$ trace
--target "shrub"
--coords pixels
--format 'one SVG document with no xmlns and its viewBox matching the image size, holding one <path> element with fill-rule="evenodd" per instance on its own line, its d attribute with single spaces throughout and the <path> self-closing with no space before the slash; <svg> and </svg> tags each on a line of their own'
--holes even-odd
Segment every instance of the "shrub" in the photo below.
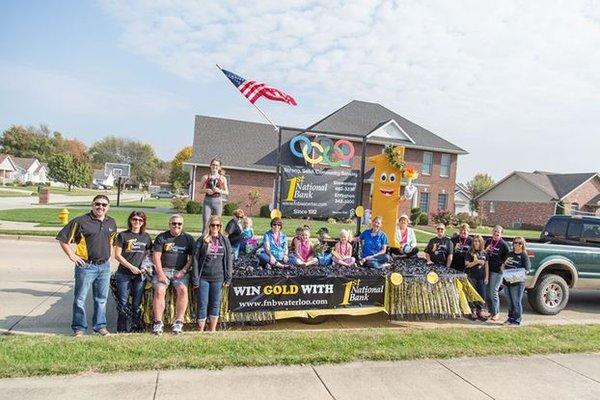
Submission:
<svg viewBox="0 0 600 400">
<path fill-rule="evenodd" d="M 178 213 L 182 213 L 186 211 L 186 207 L 189 200 L 186 198 L 180 197 L 176 197 L 171 200 L 171 202 L 174 210 L 178 212 Z"/>
<path fill-rule="evenodd" d="M 453 212 L 449 210 L 439 210 L 436 212 L 432 212 L 431 215 L 432 220 L 437 224 L 442 223 L 447 226 L 455 225 L 456 223 L 456 218 Z"/>
<path fill-rule="evenodd" d="M 26 181 L 24 186 L 34 186 L 34 185 L 33 181 Z"/>
<path fill-rule="evenodd" d="M 270 218 L 270 212 L 271 214 L 270 208 L 268 204 L 266 204 L 260 207 L 260 217 L 269 218 Z"/>
<path fill-rule="evenodd" d="M 415 207 L 410 210 L 410 220 L 415 224 L 417 224 L 420 216 L 422 213 L 420 208 L 419 207 Z"/>
<path fill-rule="evenodd" d="M 468 213 L 460 213 L 456 215 L 456 224 L 459 225 L 463 223 L 467 223 L 471 229 L 475 229 L 479 227 L 481 225 L 481 221 L 480 218 L 473 216 Z"/>
<path fill-rule="evenodd" d="M 228 216 L 232 216 L 234 211 L 238 208 L 238 205 L 239 204 L 230 202 L 231 203 L 226 203 L 223 207 L 223 211 L 222 215 Z"/>
<path fill-rule="evenodd" d="M 336 224 L 338 221 L 334 218 L 328 218 L 327 221 L 328 224 Z"/>
<path fill-rule="evenodd" d="M 202 207 L 201 203 L 194 201 L 188 201 L 186 205 L 186 213 L 191 214 L 201 214 L 202 208 Z"/>
<path fill-rule="evenodd" d="M 421 213 L 418 218 L 418 221 L 415 222 L 416 225 L 428 225 L 429 223 L 429 219 L 426 213 Z"/>
</svg>

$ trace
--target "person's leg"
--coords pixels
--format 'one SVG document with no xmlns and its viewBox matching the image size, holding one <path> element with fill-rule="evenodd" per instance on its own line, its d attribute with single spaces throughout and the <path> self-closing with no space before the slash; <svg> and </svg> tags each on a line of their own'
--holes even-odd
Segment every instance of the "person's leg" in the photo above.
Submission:
<svg viewBox="0 0 600 400">
<path fill-rule="evenodd" d="M 515 285 L 514 303 L 513 322 L 517 324 L 521 324 L 522 318 L 523 309 L 522 304 L 522 300 L 525 286 L 524 282 L 520 282 Z"/>
<path fill-rule="evenodd" d="M 259 264 L 264 266 L 270 263 L 270 258 L 266 252 L 262 252 L 258 254 L 259 262 Z"/>
<path fill-rule="evenodd" d="M 222 197 L 216 197 L 215 199 L 214 197 L 214 202 L 212 205 L 213 211 L 213 215 L 222 216 L 223 204 L 223 202 Z"/>
<path fill-rule="evenodd" d="M 72 310 L 72 323 L 71 327 L 73 331 L 85 331 L 87 328 L 87 319 L 85 307 L 85 304 L 88 292 L 93 282 L 94 276 L 93 266 L 89 264 L 85 264 L 80 267 L 76 266 L 74 270 L 75 285 L 74 288 L 74 298 Z"/>
<path fill-rule="evenodd" d="M 510 323 L 514 323 L 515 311 L 515 305 L 516 285 L 512 284 L 507 284 L 506 287 L 506 295 L 508 303 L 508 317 L 507 321 Z"/>
<path fill-rule="evenodd" d="M 218 281 L 216 282 L 210 282 L 209 289 L 208 307 L 209 325 L 209 330 L 215 333 L 220 313 L 220 308 L 222 285 L 223 281 Z"/>
<path fill-rule="evenodd" d="M 327 267 L 331 265 L 333 261 L 333 254 L 331 253 L 325 253 L 317 257 L 318 263 L 320 265 L 324 267 Z"/>
<path fill-rule="evenodd" d="M 413 257 L 417 255 L 419 250 L 418 247 L 413 247 L 409 252 L 405 253 L 407 257 Z"/>
<path fill-rule="evenodd" d="M 317 258 L 313 257 L 312 257 L 308 259 L 305 264 L 307 266 L 315 266 L 319 263 Z"/>
<path fill-rule="evenodd" d="M 97 270 L 97 275 L 92 287 L 94 304 L 93 327 L 94 331 L 98 332 L 107 325 L 106 316 L 106 307 L 110 285 L 110 263 L 108 262 L 96 266 Z"/>
<path fill-rule="evenodd" d="M 499 295 L 499 289 L 502 282 L 502 273 L 490 272 L 489 285 L 488 287 L 489 293 L 491 312 L 492 316 L 499 314 L 499 302 L 500 304 Z"/>
<path fill-rule="evenodd" d="M 115 273 L 115 281 L 117 289 L 117 311 L 118 315 L 117 324 L 117 332 L 128 332 L 131 310 L 129 309 L 129 298 L 131 287 L 131 276 L 120 272 Z"/>
<path fill-rule="evenodd" d="M 204 331 L 207 315 L 208 308 L 210 287 L 210 283 L 206 280 L 200 279 L 199 284 L 197 301 L 198 303 L 197 311 L 197 315 L 198 331 Z"/>
<path fill-rule="evenodd" d="M 240 249 L 242 244 L 243 243 L 239 242 L 234 245 L 232 245 L 232 249 L 234 254 L 234 259 L 236 259 L 239 257 Z"/>
<path fill-rule="evenodd" d="M 476 279 L 474 280 L 475 284 L 475 288 L 478 294 L 480 295 L 484 302 L 483 304 L 479 304 L 477 308 L 480 312 L 484 309 L 485 305 L 487 290 L 487 286 L 485 283 L 484 279 Z"/>
<path fill-rule="evenodd" d="M 165 308 L 165 300 L 167 285 L 160 283 L 154 285 L 153 306 L 153 316 L 154 322 L 162 322 L 164 312 Z"/>
<path fill-rule="evenodd" d="M 131 307 L 133 315 L 133 319 L 132 323 L 131 330 L 136 331 L 140 331 L 142 328 L 141 309 L 141 305 L 143 297 L 145 285 L 145 277 L 142 275 L 136 275 L 131 281 L 130 286 L 132 299 L 132 303 Z"/>
<path fill-rule="evenodd" d="M 203 203 L 202 214 L 202 231 L 204 235 L 206 233 L 206 229 L 213 211 L 211 206 L 212 202 L 211 203 L 211 198 L 205 196 Z"/>
<path fill-rule="evenodd" d="M 297 266 L 303 265 L 303 264 L 297 256 L 293 254 L 290 254 L 288 262 L 290 264 L 288 265 Z"/>
<path fill-rule="evenodd" d="M 176 321 L 184 321 L 185 312 L 187 308 L 188 302 L 188 290 L 186 285 L 182 284 L 177 284 L 173 287 L 175 287 L 177 299 L 176 300 Z"/>
</svg>

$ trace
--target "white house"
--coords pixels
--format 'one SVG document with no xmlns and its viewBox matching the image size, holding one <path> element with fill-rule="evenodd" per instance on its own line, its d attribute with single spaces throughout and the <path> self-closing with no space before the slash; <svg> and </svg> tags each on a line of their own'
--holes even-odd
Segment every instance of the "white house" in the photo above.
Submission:
<svg viewBox="0 0 600 400">
<path fill-rule="evenodd" d="M 28 182 L 32 182 L 33 184 L 49 182 L 48 175 L 48 168 L 38 160 L 34 158 L 23 158 L 10 156 L 17 168 L 13 175 L 13 180 L 23 183 Z"/>
<path fill-rule="evenodd" d="M 115 179 L 111 170 L 107 176 L 104 169 L 97 169 L 93 171 L 93 178 L 92 183 L 94 187 L 112 188 L 114 185 L 114 181 Z"/>
<path fill-rule="evenodd" d="M 469 191 L 466 186 L 460 183 L 456 183 L 455 188 L 455 194 L 454 198 L 455 202 L 455 207 L 454 214 L 463 213 L 467 213 L 471 214 L 470 204 L 472 197 Z"/>
<path fill-rule="evenodd" d="M 10 156 L 6 154 L 0 154 L 0 184 L 5 184 L 13 181 L 13 176 L 17 168 L 14 162 Z"/>
</svg>

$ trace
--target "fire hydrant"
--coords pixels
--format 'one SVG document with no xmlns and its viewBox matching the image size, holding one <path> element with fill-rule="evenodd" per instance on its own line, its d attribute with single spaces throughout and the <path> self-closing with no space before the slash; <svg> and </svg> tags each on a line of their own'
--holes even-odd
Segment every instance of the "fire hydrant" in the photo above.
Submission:
<svg viewBox="0 0 600 400">
<path fill-rule="evenodd" d="M 68 221 L 69 217 L 69 212 L 67 208 L 63 208 L 58 214 L 58 216 L 59 220 L 62 225 L 66 225 Z"/>
</svg>

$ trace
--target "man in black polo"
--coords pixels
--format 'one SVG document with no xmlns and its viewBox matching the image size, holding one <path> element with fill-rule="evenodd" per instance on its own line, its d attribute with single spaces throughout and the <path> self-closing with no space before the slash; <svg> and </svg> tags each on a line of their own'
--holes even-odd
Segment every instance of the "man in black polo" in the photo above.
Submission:
<svg viewBox="0 0 600 400">
<path fill-rule="evenodd" d="M 109 333 L 106 327 L 106 304 L 109 290 L 110 270 L 110 260 L 113 256 L 113 244 L 117 231 L 117 227 L 114 219 L 106 215 L 109 208 L 109 198 L 104 195 L 98 195 L 93 198 L 91 212 L 72 219 L 58 234 L 56 238 L 60 243 L 62 249 L 75 266 L 74 274 L 75 278 L 72 327 L 75 337 L 82 336 L 87 328 L 87 321 L 85 303 L 89 289 L 92 287 L 94 304 L 93 323 L 93 331 L 105 337 Z M 76 244 L 75 250 L 71 247 L 72 243 Z"/>
</svg>

